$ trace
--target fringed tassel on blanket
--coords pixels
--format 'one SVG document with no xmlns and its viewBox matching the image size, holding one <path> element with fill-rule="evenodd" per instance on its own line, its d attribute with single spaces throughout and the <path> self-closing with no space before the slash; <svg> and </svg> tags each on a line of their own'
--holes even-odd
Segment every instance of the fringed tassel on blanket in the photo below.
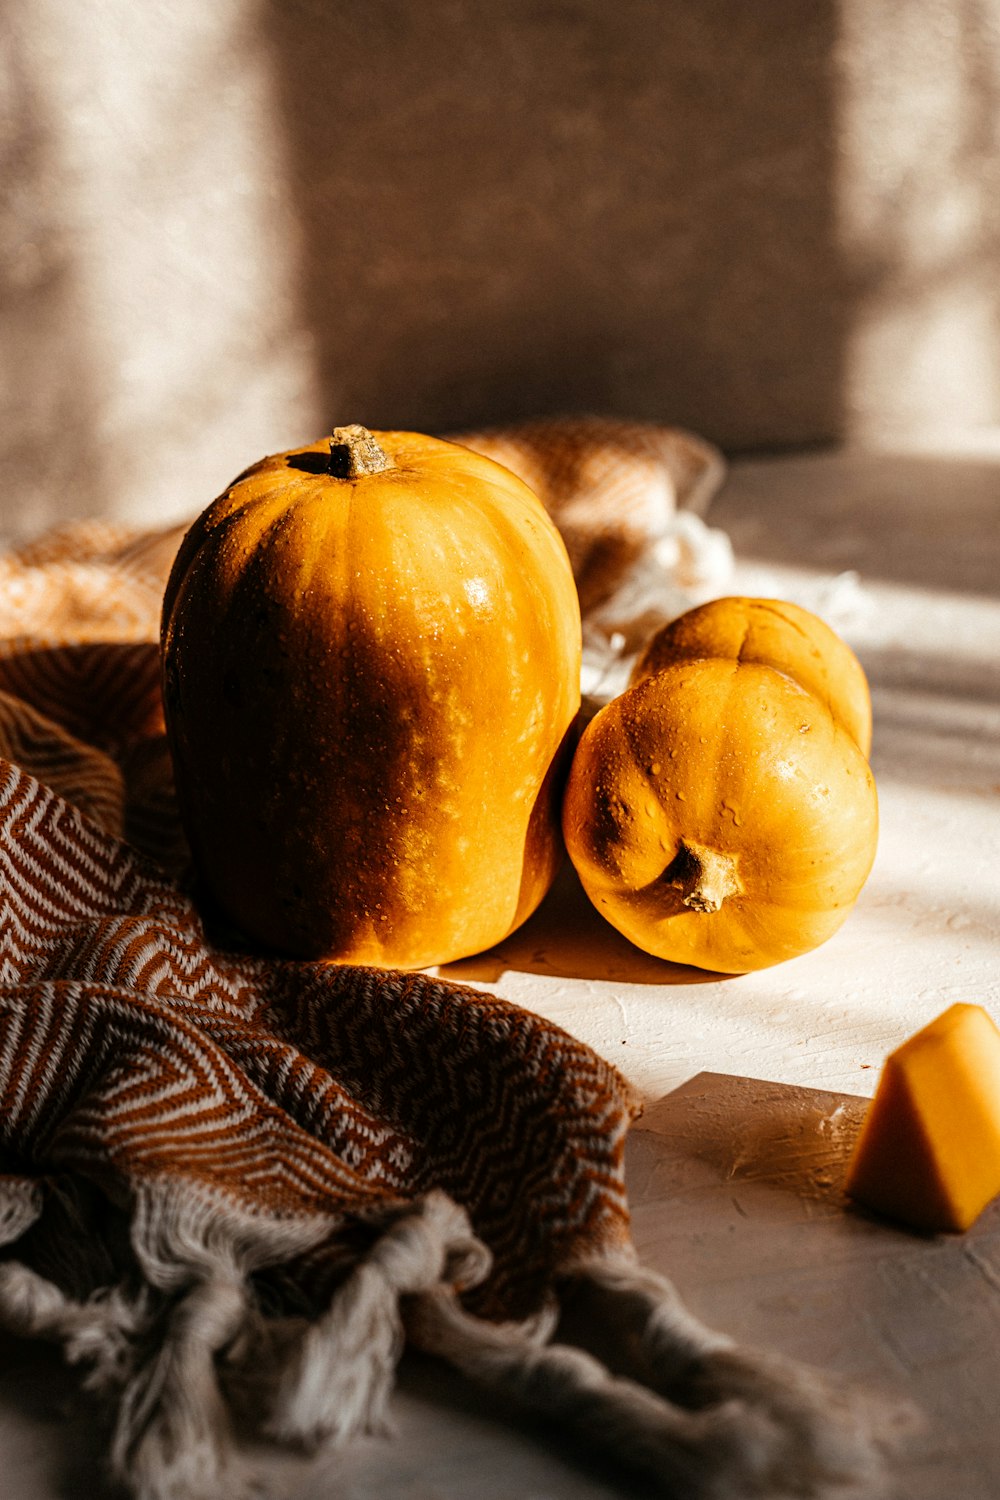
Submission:
<svg viewBox="0 0 1000 1500">
<path fill-rule="evenodd" d="M 111 1473 L 138 1500 L 235 1500 L 254 1491 L 253 1480 L 237 1452 L 226 1394 L 253 1391 L 262 1429 L 277 1440 L 312 1449 L 387 1428 L 386 1410 L 404 1340 L 400 1301 L 441 1283 L 453 1291 L 479 1283 L 490 1270 L 490 1254 L 472 1232 L 466 1212 L 436 1190 L 388 1215 L 388 1225 L 335 1293 L 327 1310 L 316 1319 L 264 1316 L 255 1302 L 249 1273 L 314 1247 L 323 1229 L 314 1223 L 235 1220 L 211 1200 L 175 1184 L 141 1193 L 133 1208 L 131 1242 L 140 1275 L 80 1299 L 18 1259 L 0 1260 L 0 1326 L 19 1336 L 60 1345 L 68 1362 L 86 1369 L 85 1386 L 108 1399 L 112 1408 Z M 24 1179 L 9 1178 L 0 1193 L 0 1240 L 11 1244 L 41 1219 L 43 1194 Z"/>
<path fill-rule="evenodd" d="M 673 1500 L 872 1500 L 885 1492 L 885 1456 L 897 1433 L 912 1421 L 909 1414 L 841 1388 L 818 1372 L 772 1355 L 744 1349 L 702 1325 L 683 1307 L 671 1282 L 625 1260 L 582 1267 L 566 1282 L 569 1315 L 559 1329 L 574 1341 L 544 1343 L 517 1325 L 495 1325 L 470 1317 L 447 1287 L 438 1287 L 411 1301 L 405 1322 L 413 1344 L 443 1358 L 478 1383 L 562 1424 L 588 1448 L 596 1447 L 657 1483 L 655 1493 Z"/>
<path fill-rule="evenodd" d="M 341 1441 L 361 1431 L 386 1430 L 386 1410 L 404 1338 L 399 1299 L 437 1286 L 460 1287 L 476 1285 L 489 1271 L 490 1258 L 484 1246 L 473 1237 L 466 1214 L 443 1193 L 433 1191 L 417 1207 L 385 1231 L 335 1295 L 328 1310 L 315 1323 L 309 1324 L 293 1349 L 278 1382 L 268 1429 L 275 1438 L 313 1448 L 325 1443 Z"/>
<path fill-rule="evenodd" d="M 647 1477 L 671 1500 L 827 1500 L 879 1496 L 887 1411 L 864 1406 L 825 1378 L 794 1363 L 746 1350 L 706 1328 L 683 1307 L 671 1283 L 625 1258 L 587 1262 L 561 1280 L 561 1299 L 524 1324 L 497 1324 L 468 1314 L 458 1297 L 487 1276 L 491 1260 L 459 1205 L 437 1191 L 395 1214 L 316 1320 L 263 1317 L 252 1293 L 249 1271 L 306 1249 L 317 1228 L 265 1220 L 225 1224 L 198 1195 L 180 1196 L 174 1191 L 145 1196 L 133 1216 L 132 1245 L 144 1282 L 78 1299 L 13 1258 L 0 1263 L 0 1324 L 21 1336 L 48 1339 L 89 1370 L 88 1387 L 111 1397 L 116 1407 L 111 1451 L 113 1475 L 139 1500 L 215 1500 L 249 1494 L 252 1486 L 231 1432 L 227 1392 L 264 1384 L 260 1423 L 274 1438 L 311 1449 L 385 1427 L 387 1406 L 405 1334 L 413 1345 L 450 1363 L 470 1378 L 548 1418 Z M 38 1198 L 9 1181 L 3 1226 L 11 1240 L 39 1218 Z"/>
</svg>

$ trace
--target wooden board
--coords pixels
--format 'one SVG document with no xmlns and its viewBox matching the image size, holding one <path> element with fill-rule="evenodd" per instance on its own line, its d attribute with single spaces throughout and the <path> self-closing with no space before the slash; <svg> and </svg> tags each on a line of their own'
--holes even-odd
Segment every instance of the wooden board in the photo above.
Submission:
<svg viewBox="0 0 1000 1500">
<path fill-rule="evenodd" d="M 672 1277 L 688 1304 L 709 1323 L 749 1342 L 767 1345 L 918 1405 L 924 1424 L 896 1460 L 898 1494 L 908 1500 L 996 1500 L 1000 1493 L 1000 1200 L 993 1203 L 966 1235 L 922 1236 L 878 1221 L 848 1206 L 842 1188 L 846 1162 L 868 1101 L 856 1097 L 704 1072 L 648 1109 L 629 1141 L 629 1171 L 636 1241 L 643 1261 Z"/>
</svg>

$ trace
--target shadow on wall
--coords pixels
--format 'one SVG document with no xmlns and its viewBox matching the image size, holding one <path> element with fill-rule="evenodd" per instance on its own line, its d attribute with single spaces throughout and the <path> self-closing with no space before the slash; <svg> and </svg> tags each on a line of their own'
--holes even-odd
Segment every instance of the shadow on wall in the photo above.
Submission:
<svg viewBox="0 0 1000 1500">
<path fill-rule="evenodd" d="M 999 0 L 920 0 L 917 6 L 704 0 L 698 5 L 598 0 L 423 0 L 237 0 L 215 7 L 188 0 L 155 7 L 105 0 L 98 13 L 48 0 L 6 0 L 0 156 L 7 188 L 0 211 L 0 533 L 10 538 L 83 513 L 148 523 L 186 519 L 253 458 L 311 438 L 336 419 L 443 431 L 576 410 L 683 424 L 732 451 L 815 444 L 872 429 L 994 423 L 1000 410 L 999 181 Z"/>
<path fill-rule="evenodd" d="M 301 314 L 315 336 L 322 403 L 331 419 L 438 430 L 555 412 L 591 410 L 684 423 L 731 449 L 828 440 L 841 432 L 847 286 L 835 245 L 833 77 L 838 8 L 778 0 L 764 8 L 729 0 L 684 7 L 626 0 L 612 7 L 571 0 L 511 0 L 500 8 L 469 0 L 369 0 L 364 6 L 330 5 L 324 0 L 266 0 L 264 22 L 287 149 L 294 210 L 301 222 Z"/>
<path fill-rule="evenodd" d="M 154 7 L 104 0 L 99 15 L 52 0 L 8 0 L 4 13 L 5 89 L 0 95 L 0 162 L 9 188 L 0 208 L 0 528 L 7 538 L 86 513 L 149 524 L 184 520 L 260 454 L 310 439 L 335 420 L 447 430 L 573 410 L 683 423 L 731 452 L 819 443 L 893 419 L 921 432 L 928 419 L 987 424 L 1000 412 L 998 52 L 987 44 L 1000 22 L 1000 0 L 840 1 L 836 4 L 563 0 L 363 0 L 233 0 L 216 7 L 189 0 Z"/>
</svg>

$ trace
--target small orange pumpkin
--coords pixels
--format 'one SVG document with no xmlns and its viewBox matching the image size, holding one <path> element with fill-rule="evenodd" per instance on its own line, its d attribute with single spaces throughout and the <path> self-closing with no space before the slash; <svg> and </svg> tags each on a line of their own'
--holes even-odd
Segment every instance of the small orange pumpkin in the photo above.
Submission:
<svg viewBox="0 0 1000 1500">
<path fill-rule="evenodd" d="M 865 672 L 853 651 L 823 620 L 799 605 L 776 599 L 735 596 L 713 600 L 689 610 L 657 632 L 643 652 L 633 672 L 632 683 L 675 662 L 700 656 L 771 666 L 788 674 L 829 708 L 851 734 L 866 757 L 870 754 L 872 730 L 871 698 Z"/>
<path fill-rule="evenodd" d="M 165 714 L 182 816 L 204 884 L 227 916 L 257 942 L 293 955 L 419 968 L 479 951 L 504 937 L 539 905 L 560 858 L 559 807 L 565 761 L 579 704 L 580 614 L 565 546 L 532 492 L 506 469 L 462 447 L 417 434 L 346 427 L 321 442 L 265 459 L 244 473 L 194 524 L 181 547 L 165 592 L 162 631 Z"/>
<path fill-rule="evenodd" d="M 855 902 L 874 860 L 878 823 L 875 781 L 854 733 L 863 734 L 863 721 L 845 728 L 843 705 L 824 687 L 821 698 L 784 670 L 731 649 L 724 655 L 692 657 L 654 642 L 645 656 L 638 681 L 596 715 L 581 737 L 570 772 L 563 812 L 564 839 L 585 890 L 599 911 L 638 947 L 663 958 L 722 972 L 741 972 L 766 967 L 814 948 L 837 930 Z M 826 678 L 808 650 L 813 680 L 831 680 L 842 657 L 836 652 Z M 676 621 L 672 642 L 684 642 L 685 626 Z"/>
</svg>

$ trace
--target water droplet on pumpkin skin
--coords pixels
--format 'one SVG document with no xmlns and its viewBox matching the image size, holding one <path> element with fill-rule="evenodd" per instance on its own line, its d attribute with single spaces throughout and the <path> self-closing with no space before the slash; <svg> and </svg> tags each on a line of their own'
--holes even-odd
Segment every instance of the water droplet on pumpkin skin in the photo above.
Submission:
<svg viewBox="0 0 1000 1500">
<path fill-rule="evenodd" d="M 649 768 L 650 774 L 656 776 L 660 774 L 661 770 L 661 766 L 659 762 L 653 761 Z"/>
</svg>

